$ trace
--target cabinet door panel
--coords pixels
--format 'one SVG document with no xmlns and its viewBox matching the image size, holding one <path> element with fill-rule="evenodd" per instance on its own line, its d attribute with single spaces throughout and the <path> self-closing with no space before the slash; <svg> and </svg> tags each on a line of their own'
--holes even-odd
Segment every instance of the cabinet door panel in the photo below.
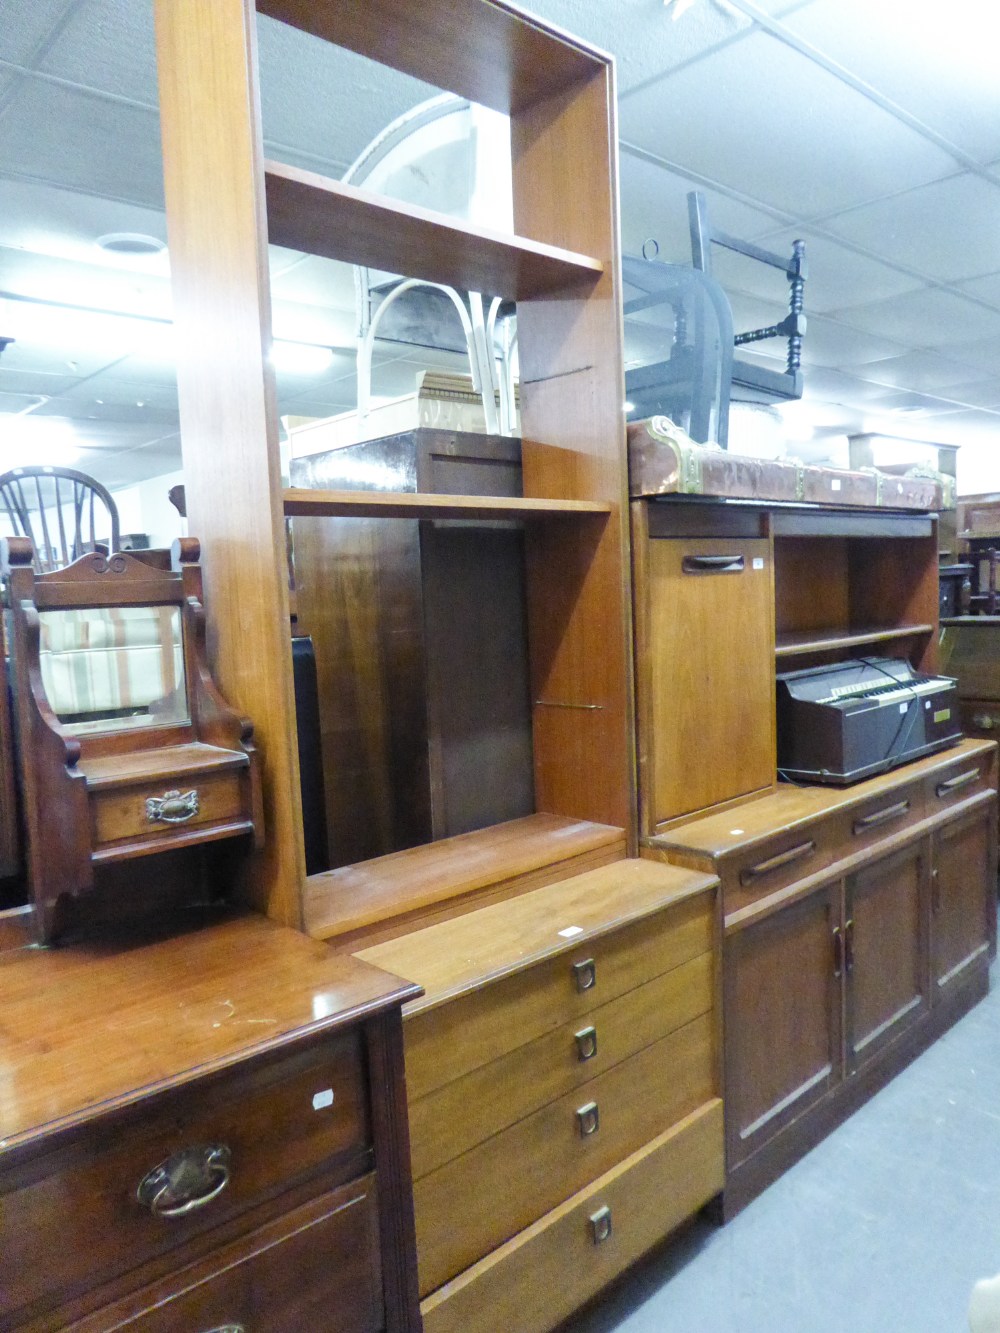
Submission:
<svg viewBox="0 0 1000 1333">
<path fill-rule="evenodd" d="M 727 1149 L 730 1169 L 820 1098 L 841 1078 L 841 984 L 838 948 L 841 892 L 839 880 L 804 900 L 727 936 L 725 947 L 725 1008 Z"/>
<path fill-rule="evenodd" d="M 979 964 L 988 951 L 995 929 L 996 859 L 996 804 L 990 800 L 973 813 L 941 828 L 934 835 L 933 844 L 935 875 L 932 892 L 932 958 L 935 998 L 939 997 L 963 980 L 969 970 Z"/>
<path fill-rule="evenodd" d="M 771 786 L 774 775 L 773 595 L 768 542 L 760 539 L 657 539 L 649 542 L 649 698 L 652 795 L 649 806 L 654 824 Z"/>
<path fill-rule="evenodd" d="M 850 1073 L 897 1037 L 898 1033 L 925 1012 L 929 1003 L 928 937 L 929 844 L 925 839 L 868 867 L 848 879 L 845 931 L 845 968 L 847 975 L 847 1054 Z"/>
</svg>

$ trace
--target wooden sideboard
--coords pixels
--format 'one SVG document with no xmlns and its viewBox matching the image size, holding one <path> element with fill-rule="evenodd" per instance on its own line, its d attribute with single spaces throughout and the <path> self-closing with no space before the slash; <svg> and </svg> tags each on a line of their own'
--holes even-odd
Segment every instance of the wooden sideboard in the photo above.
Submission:
<svg viewBox="0 0 1000 1333">
<path fill-rule="evenodd" d="M 0 1169 L 0 1330 L 134 1329 L 194 1333 L 210 1330 L 419 1330 L 400 1009 L 419 989 L 257 916 L 213 913 L 163 934 L 76 943 L 52 952 L 24 946 L 0 953 L 4 1013 L 0 1031 Z"/>
<path fill-rule="evenodd" d="M 639 860 L 623 860 L 370 947 L 357 956 L 419 981 L 426 994 L 406 1006 L 404 1026 L 422 1315 L 427 1333 L 537 1333 L 552 1328 L 718 1193 L 724 1179 L 719 1064 L 716 877 Z"/>
</svg>

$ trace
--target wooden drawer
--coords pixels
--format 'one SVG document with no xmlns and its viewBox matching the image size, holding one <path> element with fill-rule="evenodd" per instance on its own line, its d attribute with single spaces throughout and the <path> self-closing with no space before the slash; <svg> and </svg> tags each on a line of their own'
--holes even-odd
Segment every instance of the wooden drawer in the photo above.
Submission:
<svg viewBox="0 0 1000 1333">
<path fill-rule="evenodd" d="M 490 1063 L 530 1041 L 580 1017 L 620 995 L 712 949 L 713 934 L 713 896 L 705 892 L 671 906 L 628 927 L 598 937 L 460 997 L 407 1017 L 404 1027 L 408 1094 L 411 1103 L 477 1068 Z"/>
<path fill-rule="evenodd" d="M 716 1099 L 700 1108 L 422 1302 L 424 1333 L 495 1333 L 501 1329 L 527 1333 L 544 1333 L 558 1324 L 723 1188 L 722 1104 Z M 603 1237 L 609 1221 L 610 1233 Z"/>
<path fill-rule="evenodd" d="M 545 1105 L 710 1010 L 713 1002 L 713 955 L 705 953 L 599 1007 L 410 1104 L 409 1108 L 413 1178 L 418 1179 Z M 502 1010 L 497 1010 L 497 1023 L 506 1022 Z"/>
<path fill-rule="evenodd" d="M 996 749 L 990 749 L 982 753 L 957 757 L 951 762 L 937 769 L 925 778 L 925 796 L 928 814 L 935 813 L 980 792 L 994 789 L 996 785 Z"/>
<path fill-rule="evenodd" d="M 125 1326 L 139 1333 L 202 1333 L 237 1328 L 248 1333 L 286 1333 L 290 1330 L 322 1330 L 326 1333 L 373 1333 L 383 1327 L 375 1176 L 369 1175 L 307 1204 L 237 1244 L 231 1245 L 69 1328 L 74 1333 L 110 1333 Z"/>
<path fill-rule="evenodd" d="M 714 1095 L 715 1071 L 711 1014 L 706 1014 L 415 1182 L 414 1195 L 421 1295 L 427 1294 L 487 1253 Z"/>
<path fill-rule="evenodd" d="M 839 812 L 837 816 L 839 849 L 839 856 L 848 856 L 875 844 L 917 822 L 926 815 L 926 785 L 922 780 L 918 780 L 887 788 L 859 803 Z"/>
<path fill-rule="evenodd" d="M 835 819 L 817 817 L 794 828 L 782 831 L 719 857 L 718 870 L 723 887 L 724 912 L 728 914 L 824 869 L 834 861 L 840 852 L 840 825 Z M 731 812 L 734 824 L 738 824 L 739 808 Z"/>
<path fill-rule="evenodd" d="M 32 1155 L 6 1172 L 0 1206 L 0 1250 L 5 1277 L 0 1285 L 0 1327 L 15 1310 L 47 1308 L 130 1269 L 259 1204 L 341 1160 L 341 1178 L 368 1168 L 369 1129 L 360 1034 L 349 1032 L 253 1069 L 215 1077 L 142 1103 L 129 1112 L 86 1127 L 57 1148 Z M 149 1172 L 185 1149 L 228 1149 L 228 1163 L 217 1161 L 192 1186 L 191 1193 L 213 1195 L 204 1204 L 173 1216 L 158 1215 L 138 1201 L 137 1190 Z M 167 1196 L 161 1194 L 157 1208 L 167 1207 Z"/>
<path fill-rule="evenodd" d="M 196 774 L 179 786 L 161 778 L 138 785 L 93 791 L 91 797 L 92 835 L 94 848 L 127 840 L 170 839 L 181 831 L 201 828 L 213 824 L 227 824 L 250 816 L 244 813 L 243 775 L 238 769 L 205 777 Z M 154 817 L 147 807 L 147 802 L 180 792 L 181 796 L 196 792 L 197 811 L 188 817 L 182 811 L 176 823 Z"/>
</svg>

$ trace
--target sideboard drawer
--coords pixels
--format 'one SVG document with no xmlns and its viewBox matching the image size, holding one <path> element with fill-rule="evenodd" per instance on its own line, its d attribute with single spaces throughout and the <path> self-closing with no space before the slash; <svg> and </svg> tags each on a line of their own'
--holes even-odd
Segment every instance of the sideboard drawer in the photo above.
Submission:
<svg viewBox="0 0 1000 1333">
<path fill-rule="evenodd" d="M 167 783 L 161 778 L 138 785 L 97 789 L 91 793 L 92 838 L 95 849 L 138 838 L 145 840 L 172 839 L 182 830 L 203 829 L 208 825 L 231 823 L 250 816 L 245 812 L 244 777 L 239 769 L 206 776 L 192 775 L 190 780 L 179 785 Z"/>
<path fill-rule="evenodd" d="M 272 1197 L 336 1162 L 366 1162 L 370 1139 L 361 1036 L 354 1030 L 249 1070 L 223 1075 L 143 1103 L 140 1108 L 94 1125 L 47 1152 L 43 1150 L 8 1171 L 0 1204 L 0 1250 L 5 1277 L 0 1285 L 0 1326 L 11 1312 L 65 1300 L 170 1249 Z"/>
<path fill-rule="evenodd" d="M 886 787 L 877 794 L 845 809 L 838 816 L 840 855 L 845 857 L 875 844 L 915 824 L 927 814 L 925 783 L 920 779 Z"/>
<path fill-rule="evenodd" d="M 815 818 L 794 828 L 781 831 L 719 858 L 718 872 L 723 886 L 724 913 L 728 914 L 826 868 L 838 854 L 839 828 L 834 819 Z M 738 826 L 740 810 L 732 810 L 733 823 Z"/>
<path fill-rule="evenodd" d="M 219 1333 L 224 1329 L 250 1333 L 287 1333 L 291 1330 L 322 1330 L 326 1333 L 374 1333 L 383 1327 L 375 1175 L 369 1175 L 307 1204 L 237 1243 L 68 1328 L 70 1333 L 111 1333 L 124 1327 L 145 1333 Z"/>
<path fill-rule="evenodd" d="M 957 757 L 952 763 L 937 770 L 925 779 L 928 813 L 932 814 L 978 793 L 996 789 L 996 750 L 990 749 L 984 752 Z"/>
</svg>

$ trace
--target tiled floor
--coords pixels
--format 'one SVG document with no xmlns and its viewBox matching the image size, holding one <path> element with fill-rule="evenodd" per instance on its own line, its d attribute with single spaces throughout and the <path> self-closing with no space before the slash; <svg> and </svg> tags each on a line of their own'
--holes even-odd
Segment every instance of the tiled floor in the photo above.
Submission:
<svg viewBox="0 0 1000 1333">
<path fill-rule="evenodd" d="M 654 1256 L 571 1325 L 574 1333 L 877 1333 L 965 1333 L 970 1289 L 978 1278 L 1000 1272 L 1000 974 L 995 967 L 991 995 L 871 1101 L 723 1229 L 700 1222 L 672 1246 Z"/>
</svg>

